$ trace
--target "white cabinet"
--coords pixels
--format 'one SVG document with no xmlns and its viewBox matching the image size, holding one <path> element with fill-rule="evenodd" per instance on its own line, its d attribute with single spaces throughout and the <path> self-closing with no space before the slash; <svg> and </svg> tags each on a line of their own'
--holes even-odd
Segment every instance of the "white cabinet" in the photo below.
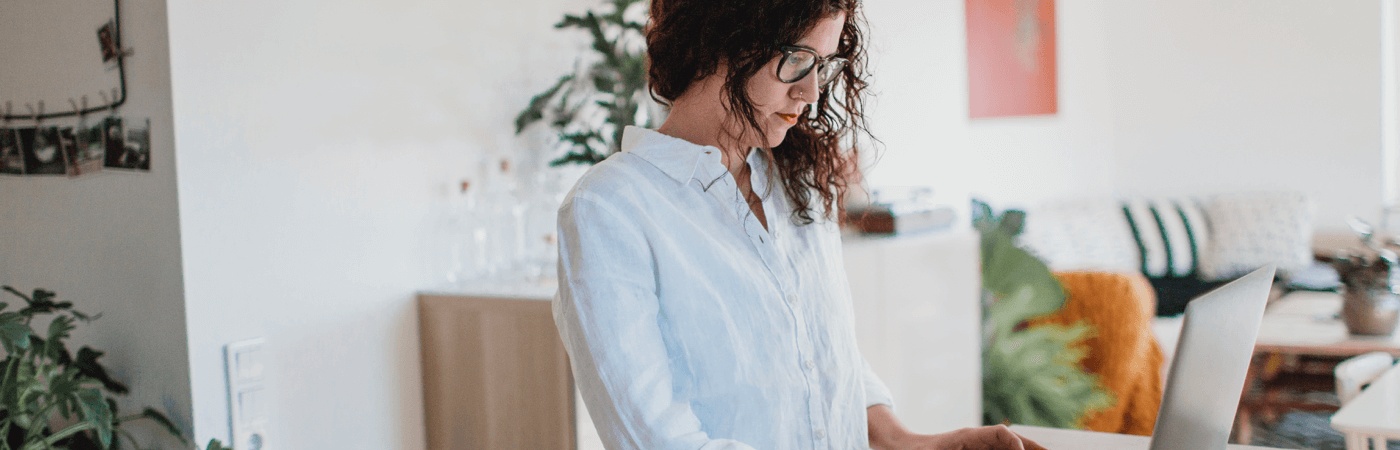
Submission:
<svg viewBox="0 0 1400 450">
<path fill-rule="evenodd" d="M 957 230 L 937 233 L 883 238 L 847 237 L 844 244 L 845 262 L 852 291 L 859 347 L 874 370 L 889 387 L 894 398 L 896 414 L 912 431 L 930 433 L 981 425 L 980 279 L 979 238 L 974 230 Z"/>
</svg>

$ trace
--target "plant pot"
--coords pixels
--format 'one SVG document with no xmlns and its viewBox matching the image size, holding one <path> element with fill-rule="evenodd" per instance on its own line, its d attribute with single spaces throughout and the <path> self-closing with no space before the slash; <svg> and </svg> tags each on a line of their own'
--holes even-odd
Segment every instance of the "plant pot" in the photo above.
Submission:
<svg viewBox="0 0 1400 450">
<path fill-rule="evenodd" d="M 1364 335 L 1383 336 L 1393 334 L 1400 319 L 1400 295 L 1385 286 L 1378 286 L 1358 289 L 1349 287 L 1343 293 L 1343 302 L 1342 317 L 1349 332 L 1355 335 Z"/>
</svg>

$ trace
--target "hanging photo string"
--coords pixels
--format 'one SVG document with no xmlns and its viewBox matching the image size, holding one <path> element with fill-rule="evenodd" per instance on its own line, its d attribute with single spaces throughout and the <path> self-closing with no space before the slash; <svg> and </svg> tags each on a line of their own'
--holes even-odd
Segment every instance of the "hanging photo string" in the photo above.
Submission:
<svg viewBox="0 0 1400 450">
<path fill-rule="evenodd" d="M 26 107 L 29 111 L 36 128 L 40 125 L 40 122 L 48 117 L 43 114 L 45 106 L 44 101 L 37 101 L 38 106 L 36 110 L 33 104 L 26 103 Z"/>
<path fill-rule="evenodd" d="M 85 111 L 86 107 L 86 97 L 84 94 L 82 102 L 82 107 L 80 107 L 78 101 L 70 97 L 68 100 L 74 111 L 78 111 L 78 126 L 81 127 L 86 125 L 86 117 L 87 111 Z"/>
<path fill-rule="evenodd" d="M 118 87 L 112 89 L 112 97 L 104 100 L 105 105 L 99 105 L 91 107 L 75 108 L 69 111 L 44 114 L 41 106 L 39 114 L 22 115 L 17 116 L 7 107 L 0 118 L 0 122 L 8 122 L 12 120 L 33 120 L 37 123 L 42 120 L 65 117 L 75 117 L 108 109 L 114 110 L 125 102 L 127 90 L 124 65 L 125 58 L 133 54 L 132 49 L 121 47 L 121 39 L 120 26 L 121 21 L 120 8 L 120 0 L 113 0 L 113 19 L 98 29 L 98 41 L 104 52 L 104 60 L 109 59 L 114 61 L 119 80 Z"/>
</svg>

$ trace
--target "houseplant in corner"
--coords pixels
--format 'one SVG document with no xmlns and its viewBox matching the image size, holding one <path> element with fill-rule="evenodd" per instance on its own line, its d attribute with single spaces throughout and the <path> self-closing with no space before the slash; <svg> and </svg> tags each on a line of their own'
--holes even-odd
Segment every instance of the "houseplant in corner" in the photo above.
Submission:
<svg viewBox="0 0 1400 450">
<path fill-rule="evenodd" d="M 1079 364 L 1087 352 L 1075 344 L 1093 332 L 1089 325 L 1081 323 L 1070 326 L 1047 324 L 1026 325 L 1031 319 L 1058 311 L 1065 303 L 1065 290 L 1045 264 L 1015 243 L 1024 223 L 1025 212 L 1012 210 L 996 215 L 986 203 L 974 200 L 972 211 L 974 226 L 981 235 L 983 285 L 984 289 L 983 398 L 984 422 L 988 424 L 1010 423 L 1073 429 L 1086 413 L 1112 404 L 1112 398 L 1095 376 L 1084 371 Z"/>
<path fill-rule="evenodd" d="M 521 133 L 533 124 L 544 120 L 556 132 L 567 153 L 550 162 L 551 167 L 569 164 L 596 164 L 618 149 L 624 127 L 632 125 L 651 127 L 657 113 L 647 92 L 644 31 L 648 2 L 643 0 L 609 0 L 602 9 L 588 11 L 582 15 L 566 15 L 554 28 L 585 30 L 591 38 L 591 52 L 580 56 L 576 72 L 563 75 L 549 88 L 532 98 L 525 110 L 519 113 L 515 121 L 516 133 Z"/>
<path fill-rule="evenodd" d="M 122 449 L 122 438 L 137 450 L 143 447 L 121 426 L 136 421 L 150 421 L 188 445 L 178 428 L 162 413 L 149 407 L 136 414 L 120 415 L 114 398 L 129 392 L 126 386 L 110 377 L 99 361 L 104 352 L 83 345 L 75 355 L 69 351 L 66 341 L 78 324 L 97 320 L 101 315 L 89 315 L 76 310 L 71 302 L 59 301 L 53 292 L 38 288 L 28 295 L 7 285 L 2 289 L 23 301 L 17 308 L 11 308 L 9 303 L 0 302 L 0 341 L 6 356 L 0 362 L 0 429 L 0 449 L 25 450 L 50 449 Z M 229 450 L 216 440 L 207 445 L 206 450 Z M 49 324 L 42 334 L 32 327 L 36 321 Z"/>
</svg>

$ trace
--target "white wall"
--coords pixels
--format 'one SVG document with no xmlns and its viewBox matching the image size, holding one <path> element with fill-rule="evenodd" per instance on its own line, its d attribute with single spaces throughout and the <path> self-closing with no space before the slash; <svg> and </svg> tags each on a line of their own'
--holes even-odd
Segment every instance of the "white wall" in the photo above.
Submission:
<svg viewBox="0 0 1400 450">
<path fill-rule="evenodd" d="M 101 319 L 78 328 L 73 349 L 86 344 L 108 353 L 102 360 L 133 392 L 118 404 L 123 413 L 133 413 L 148 405 L 162 409 L 188 430 L 191 414 L 183 287 L 181 280 L 180 243 L 171 116 L 165 2 L 158 0 L 127 0 L 122 2 L 123 43 L 135 52 L 127 59 L 128 101 L 117 113 L 128 118 L 151 119 L 152 164 L 150 173 L 104 173 L 73 179 L 62 177 L 0 177 L 0 284 L 12 285 L 26 292 L 38 287 L 54 290 L 81 310 L 104 315 Z M 23 80 L 27 87 L 15 86 L 22 81 L 8 80 L 0 86 L 0 101 L 13 100 L 17 109 L 27 100 L 18 96 L 37 92 L 60 93 L 71 83 L 84 85 L 85 81 L 71 76 Z M 82 26 L 79 48 L 46 48 L 43 42 L 0 50 L 0 61 L 11 61 L 5 51 L 23 51 L 30 55 L 72 51 L 89 51 L 100 61 L 94 32 L 105 18 Z M 0 42 L 22 42 L 25 38 L 5 35 L 9 27 L 0 27 Z M 26 21 L 64 20 L 72 15 L 22 18 Z M 65 102 L 57 103 L 46 101 L 49 112 L 70 109 Z M 77 119 L 57 119 L 44 124 L 74 125 Z M 67 95 L 88 94 L 93 105 L 100 101 L 95 92 L 79 91 Z M 110 18 L 110 1 L 85 4 L 107 9 Z M 0 298 L 14 307 L 19 300 L 3 294 Z M 146 437 L 150 428 L 137 426 L 138 434 Z M 13 126 L 27 126 L 33 122 L 14 122 Z M 64 7 L 55 1 L 49 6 Z"/>
<path fill-rule="evenodd" d="M 970 120 L 968 116 L 966 32 L 963 0 L 939 0 L 924 2 L 870 2 L 866 3 L 872 46 L 873 91 L 877 97 L 869 111 L 874 134 L 885 143 L 883 157 L 868 174 L 872 185 L 929 185 L 954 196 L 967 194 L 1001 205 L 1023 205 L 1053 198 L 1089 195 L 1114 195 L 1114 154 L 1112 144 L 1112 96 L 1103 87 L 1109 74 L 1104 2 L 1083 0 L 1057 2 L 1059 87 L 1059 111 L 1057 115 Z"/>
<path fill-rule="evenodd" d="M 1262 190 L 1298 190 L 1310 194 L 1319 204 L 1317 226 L 1340 229 L 1348 214 L 1378 219 L 1381 199 L 1379 2 L 1374 0 L 1317 1 L 1305 0 L 1237 1 L 1179 0 L 1140 2 L 1104 2 L 1110 33 L 1111 73 L 1105 90 L 1116 100 L 1113 124 L 1117 165 L 1115 185 L 1126 195 L 1170 195 Z"/>
<path fill-rule="evenodd" d="M 578 38 L 551 28 L 565 11 L 579 11 L 596 2 L 579 0 L 538 0 L 492 4 L 447 1 L 347 2 L 326 0 L 172 1 L 169 8 L 180 197 L 195 427 L 200 439 L 228 436 L 228 422 L 221 354 L 222 345 L 249 337 L 267 337 L 270 351 L 272 441 L 279 449 L 413 449 L 424 447 L 415 293 L 439 282 L 432 260 L 442 257 L 435 226 L 451 186 L 469 172 L 478 155 L 516 144 L 511 125 L 515 112 L 568 68 L 581 45 Z"/>
<path fill-rule="evenodd" d="M 1255 190 L 1301 190 L 1318 201 L 1318 227 L 1338 229 L 1349 214 L 1378 220 L 1381 197 L 1379 90 L 1379 2 L 1372 0 L 1312 1 L 1308 0 L 1062 1 L 1057 3 L 1060 111 L 1054 116 L 968 120 L 966 43 L 962 0 L 940 0 L 928 2 L 868 2 L 875 92 L 879 96 L 870 111 L 874 133 L 886 144 L 884 156 L 868 176 L 872 185 L 931 185 L 944 192 L 977 196 L 1004 207 L 1077 196 L 1196 195 Z"/>
</svg>

